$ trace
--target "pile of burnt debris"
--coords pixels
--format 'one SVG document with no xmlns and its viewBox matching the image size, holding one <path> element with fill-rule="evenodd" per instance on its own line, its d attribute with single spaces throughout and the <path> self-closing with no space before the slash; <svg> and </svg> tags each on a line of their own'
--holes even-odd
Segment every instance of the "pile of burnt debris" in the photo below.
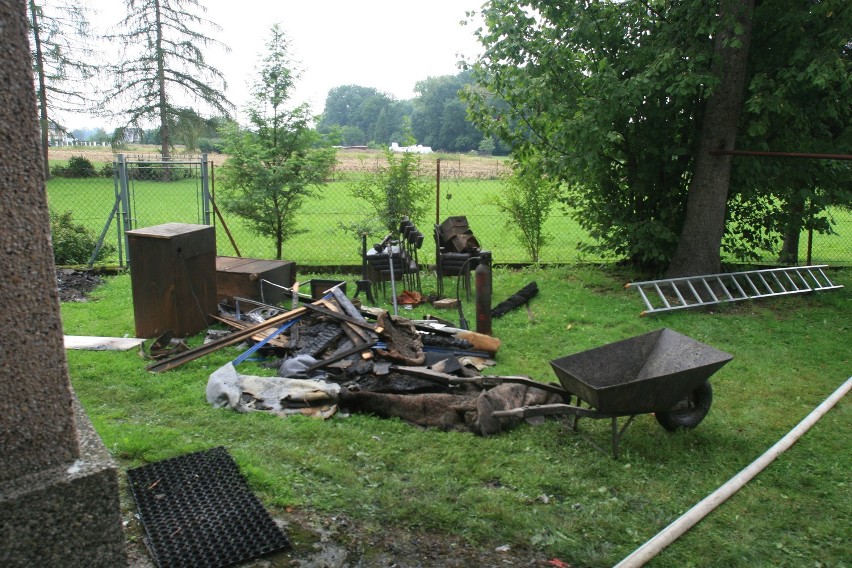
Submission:
<svg viewBox="0 0 852 568">
<path fill-rule="evenodd" d="M 487 436 L 515 425 L 519 419 L 493 419 L 492 411 L 560 401 L 561 387 L 535 382 L 526 377 L 482 375 L 481 370 L 493 365 L 501 341 L 494 337 L 454 327 L 440 318 L 414 320 L 394 315 L 383 309 L 357 307 L 339 288 L 333 288 L 320 300 L 300 298 L 290 310 L 267 305 L 220 306 L 219 320 L 233 331 L 215 333 L 201 346 L 190 349 L 184 343 L 161 336 L 149 349 L 156 360 L 147 368 L 154 372 L 169 370 L 227 346 L 252 343 L 239 357 L 211 374 L 207 387 L 207 401 L 218 407 L 228 407 L 241 412 L 262 411 L 283 415 L 302 414 L 325 418 L 337 413 L 362 412 L 385 417 L 397 417 L 416 425 L 447 430 L 466 430 Z M 278 369 L 278 377 L 263 377 L 239 374 L 235 367 L 256 354 L 264 355 L 264 365 Z"/>
<path fill-rule="evenodd" d="M 66 268 L 58 268 L 56 271 L 56 278 L 60 301 L 65 302 L 86 302 L 88 294 L 102 282 L 101 278 L 96 274 L 90 271 L 83 271 Z"/>
</svg>

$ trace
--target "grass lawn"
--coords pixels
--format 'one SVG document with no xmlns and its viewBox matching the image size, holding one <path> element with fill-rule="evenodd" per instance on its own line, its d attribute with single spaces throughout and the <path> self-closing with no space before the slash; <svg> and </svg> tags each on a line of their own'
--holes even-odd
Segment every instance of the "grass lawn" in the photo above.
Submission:
<svg viewBox="0 0 852 568">
<path fill-rule="evenodd" d="M 525 374 L 542 381 L 556 380 L 548 364 L 551 359 L 666 327 L 733 354 L 734 359 L 713 376 L 714 401 L 708 416 L 696 429 L 673 434 L 662 429 L 650 415 L 639 415 L 624 436 L 619 461 L 598 451 L 559 420 L 519 428 L 490 438 L 414 428 L 404 422 L 363 415 L 317 420 L 299 417 L 284 419 L 260 413 L 242 414 L 210 407 L 204 399 L 208 374 L 240 353 L 236 348 L 224 349 L 168 372 L 151 375 L 137 352 L 67 352 L 72 384 L 103 440 L 123 469 L 224 444 L 265 504 L 283 518 L 294 510 L 350 520 L 354 538 L 365 539 L 393 529 L 450 536 L 489 551 L 502 544 L 535 557 L 558 558 L 575 566 L 612 566 L 767 450 L 852 375 L 852 269 L 831 272 L 832 279 L 846 288 L 826 293 L 722 305 L 711 311 L 682 311 L 642 319 L 639 295 L 622 287 L 633 275 L 613 269 L 578 266 L 557 269 L 494 270 L 494 302 L 500 301 L 534 279 L 541 290 L 528 311 L 522 308 L 494 321 L 494 334 L 504 341 L 489 374 Z M 852 455 L 849 450 L 850 410 L 848 396 L 787 452 L 749 484 L 651 562 L 654 567 L 717 566 L 848 566 L 852 502 L 849 479 Z M 127 274 L 113 277 L 86 303 L 62 304 L 63 323 L 67 334 L 118 336 L 134 334 L 130 280 Z M 609 421 L 584 420 L 580 430 L 602 445 L 608 444 Z M 273 374 L 251 362 L 239 367 L 247 374 Z M 423 292 L 434 290 L 434 278 L 426 275 Z M 475 322 L 471 302 L 466 302 L 467 320 Z M 404 313 L 421 318 L 427 309 Z M 440 314 L 455 321 L 455 312 Z"/>
<path fill-rule="evenodd" d="M 348 266 L 360 264 L 358 239 L 340 229 L 370 216 L 368 205 L 351 196 L 348 181 L 336 181 L 325 184 L 299 211 L 299 229 L 305 231 L 284 242 L 284 259 L 296 259 L 305 266 Z M 441 220 L 457 215 L 465 215 L 483 248 L 491 250 L 497 263 L 529 263 L 529 257 L 505 223 L 505 217 L 491 200 L 502 188 L 501 182 L 496 180 L 467 179 L 443 183 L 439 216 Z M 200 183 L 196 179 L 168 182 L 136 181 L 132 183 L 131 213 L 134 229 L 170 222 L 203 223 Z M 115 201 L 114 180 L 103 178 L 74 179 L 53 178 L 47 183 L 49 206 L 56 212 L 72 211 L 74 219 L 99 236 L 111 212 Z M 578 243 L 591 243 L 591 239 L 572 216 L 560 207 L 555 206 L 543 229 L 550 238 L 540 253 L 543 263 L 564 263 L 613 261 L 578 251 Z M 233 238 L 242 256 L 257 258 L 274 258 L 275 248 L 273 239 L 258 236 L 242 219 L 224 212 L 225 224 L 211 214 L 217 233 L 217 249 L 221 255 L 236 255 L 231 242 Z M 837 235 L 814 235 L 813 262 L 846 265 L 852 263 L 848 244 L 852 229 L 852 211 L 836 208 L 831 211 Z M 434 261 L 434 241 L 431 229 L 436 217 L 434 212 L 417 226 L 426 235 L 421 256 L 428 261 Z M 116 221 L 106 235 L 106 243 L 117 245 Z M 799 259 L 804 263 L 807 251 L 807 234 L 802 234 Z M 368 244 L 380 241 L 383 235 L 375 235 Z M 118 252 L 107 262 L 118 263 Z M 766 256 L 765 262 L 772 262 L 771 254 Z"/>
</svg>

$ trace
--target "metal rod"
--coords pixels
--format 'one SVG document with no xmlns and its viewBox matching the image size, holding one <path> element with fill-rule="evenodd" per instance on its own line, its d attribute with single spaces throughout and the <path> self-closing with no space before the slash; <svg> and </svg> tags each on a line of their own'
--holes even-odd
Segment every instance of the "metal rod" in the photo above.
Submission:
<svg viewBox="0 0 852 568">
<path fill-rule="evenodd" d="M 788 449 L 834 406 L 852 387 L 852 377 L 849 377 L 839 388 L 778 442 L 757 459 L 704 499 L 616 565 L 615 568 L 637 568 L 643 566 L 667 546 L 676 540 L 735 493 Z"/>
<path fill-rule="evenodd" d="M 715 156 L 722 155 L 740 156 L 763 157 L 786 157 L 816 159 L 841 160 L 852 160 L 852 154 L 833 154 L 811 153 L 787 152 L 754 151 L 744 150 L 715 150 L 708 153 Z"/>
</svg>

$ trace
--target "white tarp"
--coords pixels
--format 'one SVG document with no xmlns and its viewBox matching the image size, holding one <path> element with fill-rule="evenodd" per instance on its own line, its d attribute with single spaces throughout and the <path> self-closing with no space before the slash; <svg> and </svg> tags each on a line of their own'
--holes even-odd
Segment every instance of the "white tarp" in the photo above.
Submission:
<svg viewBox="0 0 852 568">
<path fill-rule="evenodd" d="M 280 377 L 267 377 L 238 374 L 231 361 L 215 371 L 210 375 L 206 389 L 207 402 L 218 408 L 226 407 L 241 412 L 257 411 L 261 410 L 283 415 L 296 414 L 304 414 L 325 418 L 335 413 L 340 390 L 340 385 L 323 381 Z"/>
</svg>

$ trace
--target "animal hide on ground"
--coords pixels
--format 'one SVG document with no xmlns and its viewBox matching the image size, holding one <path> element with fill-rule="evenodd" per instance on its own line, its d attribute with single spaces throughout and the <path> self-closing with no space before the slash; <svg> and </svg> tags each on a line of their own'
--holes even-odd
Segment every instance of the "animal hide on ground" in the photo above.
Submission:
<svg viewBox="0 0 852 568">
<path fill-rule="evenodd" d="M 397 417 L 420 426 L 437 428 L 445 431 L 454 430 L 469 431 L 485 436 L 495 434 L 515 427 L 522 420 L 518 418 L 495 419 L 491 413 L 495 410 L 504 410 L 526 406 L 564 402 L 559 395 L 524 385 L 507 383 L 479 393 L 442 394 L 434 393 L 403 395 L 363 392 L 349 392 L 344 388 L 340 393 L 340 406 L 351 411 L 371 413 L 383 417 Z"/>
</svg>

